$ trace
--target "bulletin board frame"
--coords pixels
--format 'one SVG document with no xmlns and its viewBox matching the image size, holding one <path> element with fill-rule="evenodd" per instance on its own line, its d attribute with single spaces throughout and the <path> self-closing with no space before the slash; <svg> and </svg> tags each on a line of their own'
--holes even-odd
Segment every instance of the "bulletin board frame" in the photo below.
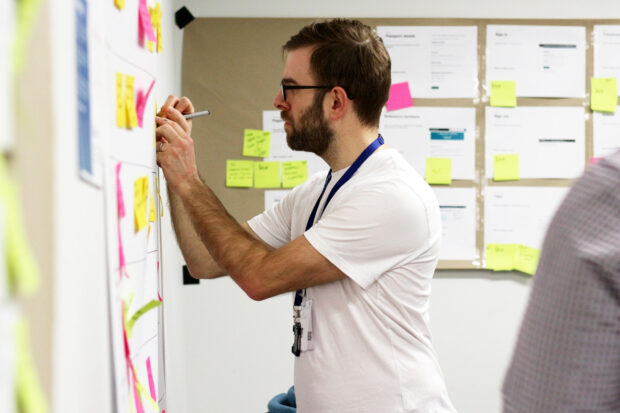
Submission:
<svg viewBox="0 0 620 413">
<path fill-rule="evenodd" d="M 264 210 L 264 189 L 226 188 L 226 159 L 254 159 L 242 156 L 243 132 L 245 128 L 262 129 L 262 112 L 274 109 L 272 102 L 278 92 L 284 59 L 281 46 L 302 27 L 317 19 L 309 18 L 198 18 L 184 29 L 182 71 L 182 94 L 191 98 L 196 110 L 210 109 L 212 116 L 194 121 L 193 130 L 197 162 L 201 176 L 237 220 L 242 223 Z M 484 246 L 484 191 L 487 186 L 569 187 L 574 179 L 525 179 L 507 182 L 496 182 L 485 177 L 485 109 L 489 104 L 486 89 L 486 39 L 487 25 L 537 25 L 586 27 L 586 66 L 584 82 L 586 93 L 583 98 L 517 98 L 517 106 L 534 106 L 555 107 L 578 106 L 585 108 L 586 162 L 593 156 L 593 118 L 590 106 L 590 79 L 593 75 L 593 30 L 595 25 L 620 25 L 620 19 L 474 19 L 439 18 L 359 18 L 374 29 L 378 26 L 476 26 L 478 46 L 478 98 L 414 98 L 414 105 L 424 107 L 471 107 L 476 109 L 476 178 L 471 181 L 452 180 L 451 188 L 476 188 L 477 212 L 476 246 L 478 259 L 471 261 L 440 261 L 437 269 L 484 269 L 482 257 Z"/>
</svg>

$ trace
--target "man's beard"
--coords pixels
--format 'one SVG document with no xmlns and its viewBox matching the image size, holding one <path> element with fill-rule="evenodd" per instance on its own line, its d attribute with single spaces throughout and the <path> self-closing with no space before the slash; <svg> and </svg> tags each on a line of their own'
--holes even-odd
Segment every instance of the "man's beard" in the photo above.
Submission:
<svg viewBox="0 0 620 413">
<path fill-rule="evenodd" d="M 286 112 L 282 112 L 281 117 L 290 123 L 292 129 L 291 133 L 287 133 L 287 142 L 289 147 L 293 150 L 312 152 L 320 156 L 326 152 L 333 139 L 334 133 L 323 116 L 322 106 L 323 96 L 318 95 L 311 106 L 303 113 L 298 122 L 297 128 Z"/>
</svg>

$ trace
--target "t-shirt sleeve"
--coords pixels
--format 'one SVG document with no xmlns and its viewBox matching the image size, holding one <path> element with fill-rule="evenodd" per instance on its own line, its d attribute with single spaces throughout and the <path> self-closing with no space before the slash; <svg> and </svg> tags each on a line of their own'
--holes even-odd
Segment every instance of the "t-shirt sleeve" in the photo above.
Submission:
<svg viewBox="0 0 620 413">
<path fill-rule="evenodd" d="M 304 233 L 305 237 L 316 250 L 363 288 L 367 288 L 383 274 L 389 270 L 409 261 L 412 257 L 427 250 L 432 241 L 427 204 L 420 197 L 410 189 L 398 185 L 384 184 L 375 188 L 366 189 L 358 193 L 347 194 L 347 200 L 339 202 L 332 201 L 319 221 L 309 230 Z"/>
<path fill-rule="evenodd" d="M 256 216 L 247 222 L 250 227 L 261 239 L 273 248 L 278 248 L 286 244 L 291 241 L 291 226 L 292 214 L 294 203 L 294 190 L 286 195 L 283 199 L 268 210 Z"/>
</svg>

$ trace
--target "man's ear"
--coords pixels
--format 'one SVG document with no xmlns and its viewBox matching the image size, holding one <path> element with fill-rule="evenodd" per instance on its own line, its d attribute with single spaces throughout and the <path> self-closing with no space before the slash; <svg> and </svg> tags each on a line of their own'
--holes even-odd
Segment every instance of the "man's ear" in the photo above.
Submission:
<svg viewBox="0 0 620 413">
<path fill-rule="evenodd" d="M 332 120 L 338 120 L 342 118 L 350 108 L 352 102 L 349 100 L 345 90 L 339 86 L 335 86 L 328 95 L 329 111 L 329 118 Z"/>
</svg>

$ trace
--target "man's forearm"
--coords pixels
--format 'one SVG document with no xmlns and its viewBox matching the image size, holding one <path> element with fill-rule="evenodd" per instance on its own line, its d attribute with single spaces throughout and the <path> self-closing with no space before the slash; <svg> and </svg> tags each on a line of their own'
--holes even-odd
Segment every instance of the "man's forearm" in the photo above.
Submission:
<svg viewBox="0 0 620 413">
<path fill-rule="evenodd" d="M 195 230 L 191 220 L 179 196 L 168 190 L 171 212 L 172 221 L 177 240 L 182 252 L 191 275 L 197 278 L 213 278 L 226 274 L 214 260 Z"/>
<path fill-rule="evenodd" d="M 196 233 L 210 254 L 223 271 L 231 275 L 233 279 L 251 298 L 261 281 L 257 275 L 260 271 L 262 260 L 272 249 L 255 238 L 230 215 L 209 187 L 197 181 L 192 183 L 191 190 L 186 192 L 182 198 L 182 205 L 190 218 Z"/>
</svg>

